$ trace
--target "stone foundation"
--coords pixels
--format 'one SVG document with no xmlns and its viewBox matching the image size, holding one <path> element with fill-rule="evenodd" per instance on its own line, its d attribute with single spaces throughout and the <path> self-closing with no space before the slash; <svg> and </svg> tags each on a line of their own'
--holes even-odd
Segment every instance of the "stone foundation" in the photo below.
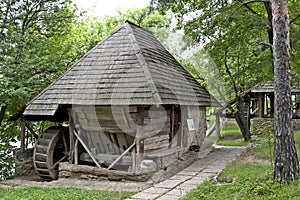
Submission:
<svg viewBox="0 0 300 200">
<path fill-rule="evenodd" d="M 272 118 L 254 118 L 253 120 L 252 118 L 253 129 L 252 134 L 256 135 L 257 134 L 263 134 L 267 132 L 268 131 L 272 133 L 274 132 L 274 119 Z M 293 119 L 293 129 L 296 130 L 300 130 L 300 119 Z"/>
<path fill-rule="evenodd" d="M 74 178 L 88 180 L 102 180 L 121 181 L 125 180 L 130 181 L 157 183 L 162 181 L 172 176 L 178 172 L 191 164 L 195 161 L 199 159 L 199 152 L 189 151 L 183 153 L 180 151 L 176 151 L 172 154 L 169 154 L 158 159 L 161 162 L 157 162 L 154 158 L 154 160 L 145 160 L 142 166 L 140 173 L 131 173 L 123 171 L 115 170 L 108 170 L 104 168 L 100 169 L 96 167 L 85 165 L 79 165 L 71 164 L 67 162 L 63 162 L 59 164 L 59 178 Z M 15 170 L 17 176 L 38 176 L 34 168 L 33 159 L 33 149 L 28 149 L 24 151 L 17 151 L 14 153 L 15 163 Z"/>
<path fill-rule="evenodd" d="M 37 175 L 37 174 L 34 168 L 33 159 L 33 150 L 31 147 L 30 149 L 26 149 L 25 151 L 18 150 L 14 152 L 15 167 L 15 171 L 16 175 L 21 176 L 28 176 Z"/>
</svg>

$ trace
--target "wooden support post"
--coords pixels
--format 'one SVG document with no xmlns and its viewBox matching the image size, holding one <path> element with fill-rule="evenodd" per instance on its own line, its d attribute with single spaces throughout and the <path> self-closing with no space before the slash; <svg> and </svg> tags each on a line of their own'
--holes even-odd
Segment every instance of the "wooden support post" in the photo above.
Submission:
<svg viewBox="0 0 300 200">
<path fill-rule="evenodd" d="M 134 172 L 139 172 L 140 170 L 140 165 L 143 159 L 144 153 L 144 142 L 143 138 L 144 138 L 143 128 L 144 122 L 145 108 L 144 106 L 140 106 L 139 108 L 138 106 L 138 111 L 137 128 L 135 138 L 135 147 L 136 153 L 135 158 L 132 159 L 136 162 L 134 163 L 133 164 L 133 168 Z"/>
<path fill-rule="evenodd" d="M 20 140 L 21 144 L 20 148 L 22 152 L 25 151 L 25 138 L 26 132 L 25 121 L 23 117 L 21 120 L 21 133 L 20 138 L 21 136 L 21 142 Z"/>
<path fill-rule="evenodd" d="M 179 108 L 178 114 L 179 118 L 178 120 L 180 124 L 179 130 L 178 131 L 177 146 L 183 147 L 187 147 L 187 138 L 188 138 L 186 134 L 187 132 L 187 121 L 186 123 L 187 115 L 187 106 L 182 106 L 182 104 Z"/>
<path fill-rule="evenodd" d="M 260 93 L 259 92 L 258 103 L 258 117 L 261 118 L 262 118 L 264 111 L 263 95 Z"/>
<path fill-rule="evenodd" d="M 218 140 L 221 136 L 220 133 L 221 128 L 220 130 L 220 115 L 218 114 L 216 114 L 216 120 L 215 118 L 216 122 L 215 124 L 216 130 L 216 136 Z"/>
<path fill-rule="evenodd" d="M 206 134 L 207 128 L 206 110 L 206 107 L 200 107 L 199 110 L 199 128 L 197 129 L 200 129 L 196 131 L 196 134 L 199 134 L 200 138 L 200 144 L 197 145 L 201 145 L 204 140 Z M 198 127 L 197 125 L 196 127 Z"/>
<path fill-rule="evenodd" d="M 140 165 L 144 157 L 144 143 L 143 136 L 142 127 L 138 126 L 137 128 L 136 137 L 135 142 L 136 140 L 136 172 L 139 172 L 140 170 Z"/>
<path fill-rule="evenodd" d="M 175 107 L 176 106 L 172 105 L 171 112 L 171 134 L 170 141 L 172 141 L 174 137 L 175 133 Z"/>
<path fill-rule="evenodd" d="M 74 135 L 75 127 L 75 123 L 72 113 L 72 109 L 68 109 L 69 119 L 69 124 L 70 122 L 69 129 L 69 137 L 70 141 L 69 156 L 70 160 L 69 161 L 70 163 L 74 163 L 74 157 L 75 149 L 74 151 L 75 145 L 75 139 Z"/>
<path fill-rule="evenodd" d="M 78 153 L 79 155 L 78 150 L 78 139 L 76 139 L 74 147 L 74 164 L 78 165 L 79 163 L 79 156 Z"/>
<path fill-rule="evenodd" d="M 31 133 L 34 137 L 36 139 L 38 139 L 38 136 L 26 121 L 25 124 L 26 127 Z"/>
</svg>

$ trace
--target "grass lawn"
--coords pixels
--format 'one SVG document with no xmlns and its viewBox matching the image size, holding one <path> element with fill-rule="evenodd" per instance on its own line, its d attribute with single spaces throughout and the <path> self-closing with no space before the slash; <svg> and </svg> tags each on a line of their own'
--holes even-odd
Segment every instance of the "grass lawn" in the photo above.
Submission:
<svg viewBox="0 0 300 200">
<path fill-rule="evenodd" d="M 300 190 L 299 181 L 295 181 L 291 183 L 280 183 L 273 180 L 273 137 L 267 134 L 266 135 L 252 136 L 251 142 L 255 145 L 243 155 L 227 166 L 217 179 L 217 181 L 208 180 L 199 186 L 182 199 L 183 200 L 201 199 L 206 200 L 221 200 L 226 199 L 246 200 L 250 199 L 265 200 L 272 200 L 283 199 L 296 200 L 300 199 Z M 299 131 L 295 133 L 295 140 L 297 151 L 300 156 L 300 133 Z M 232 126 L 230 129 L 236 130 Z M 233 135 L 236 134 L 233 130 Z"/>
<path fill-rule="evenodd" d="M 248 144 L 250 142 L 245 142 L 240 131 L 239 127 L 236 125 L 229 125 L 225 126 L 222 126 L 221 129 L 221 137 L 218 141 L 214 132 L 212 135 L 207 139 L 216 141 L 216 144 L 226 146 L 244 146 Z"/>
<path fill-rule="evenodd" d="M 72 188 L 55 188 L 33 187 L 28 187 L 24 188 L 0 188 L 0 199 L 3 200 L 118 200 L 125 199 L 133 195 L 135 193 L 125 192 L 113 192 L 103 191 L 91 190 L 87 190 Z"/>
</svg>

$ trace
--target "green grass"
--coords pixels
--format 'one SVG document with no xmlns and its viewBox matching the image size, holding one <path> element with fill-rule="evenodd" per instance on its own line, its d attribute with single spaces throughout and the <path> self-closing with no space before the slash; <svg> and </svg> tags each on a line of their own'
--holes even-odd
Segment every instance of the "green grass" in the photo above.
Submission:
<svg viewBox="0 0 300 200">
<path fill-rule="evenodd" d="M 299 181 L 294 181 L 290 183 L 280 183 L 273 180 L 273 167 L 270 161 L 268 165 L 254 160 L 250 162 L 243 161 L 242 156 L 227 166 L 218 178 L 218 183 L 208 180 L 189 193 L 181 200 L 191 200 L 195 199 L 212 200 L 226 199 L 246 200 L 250 199 L 259 200 L 272 200 L 283 199 L 296 200 L 300 199 L 300 190 Z M 273 160 L 273 141 L 274 139 L 272 135 L 262 135 L 258 136 L 253 136 L 251 140 L 255 145 L 247 153 L 252 155 L 256 158 L 267 160 Z M 295 141 L 298 154 L 299 156 L 300 148 L 300 131 L 295 132 Z"/>
<path fill-rule="evenodd" d="M 93 190 L 88 190 L 72 188 L 60 188 L 62 187 L 55 188 L 33 187 L 28 187 L 24 188 L 0 188 L 0 199 L 3 200 L 100 200 L 118 200 L 125 199 L 133 195 L 135 193 L 125 192 L 113 192 Z"/>
<path fill-rule="evenodd" d="M 221 137 L 217 142 L 216 140 L 216 144 L 226 146 L 244 146 L 248 144 L 250 142 L 245 142 L 243 138 L 232 140 L 227 140 L 224 138 L 231 136 L 241 136 L 242 138 L 242 133 L 240 131 L 239 127 L 236 125 L 229 125 L 227 126 L 222 126 L 221 129 Z"/>
<path fill-rule="evenodd" d="M 241 132 L 238 126 L 236 125 L 230 125 L 226 126 L 222 126 L 221 129 L 221 137 L 223 137 L 235 135 L 241 135 Z"/>
<path fill-rule="evenodd" d="M 245 139 L 237 139 L 235 140 L 227 140 L 229 141 L 225 140 L 219 140 L 215 143 L 218 145 L 227 146 L 244 146 L 250 143 L 243 140 Z"/>
</svg>

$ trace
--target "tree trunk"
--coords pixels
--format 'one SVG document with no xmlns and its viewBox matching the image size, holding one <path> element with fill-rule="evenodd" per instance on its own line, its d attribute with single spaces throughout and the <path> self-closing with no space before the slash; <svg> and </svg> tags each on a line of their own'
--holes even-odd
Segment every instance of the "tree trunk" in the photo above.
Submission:
<svg viewBox="0 0 300 200">
<path fill-rule="evenodd" d="M 7 107 L 6 105 L 2 105 L 0 111 L 0 127 L 1 125 L 3 120 L 5 116 L 5 112 Z"/>
<path fill-rule="evenodd" d="M 242 104 L 241 101 L 240 97 L 236 97 L 238 98 L 237 102 L 237 106 L 238 110 L 234 115 L 235 119 L 237 123 L 238 124 L 243 136 L 244 140 L 247 141 L 251 138 L 251 135 L 248 122 L 247 121 L 244 113 L 244 109 Z"/>
<path fill-rule="evenodd" d="M 275 97 L 274 102 L 274 134 L 275 138 L 274 149 L 274 178 L 283 181 L 290 181 L 298 178 L 299 171 L 299 166 L 297 154 L 294 140 L 294 136 L 292 122 L 292 103 L 291 99 L 290 74 L 290 60 L 289 25 L 288 4 L 288 0 L 271 0 L 273 17 L 272 21 L 274 37 L 273 38 L 274 68 L 274 93 Z"/>
</svg>

